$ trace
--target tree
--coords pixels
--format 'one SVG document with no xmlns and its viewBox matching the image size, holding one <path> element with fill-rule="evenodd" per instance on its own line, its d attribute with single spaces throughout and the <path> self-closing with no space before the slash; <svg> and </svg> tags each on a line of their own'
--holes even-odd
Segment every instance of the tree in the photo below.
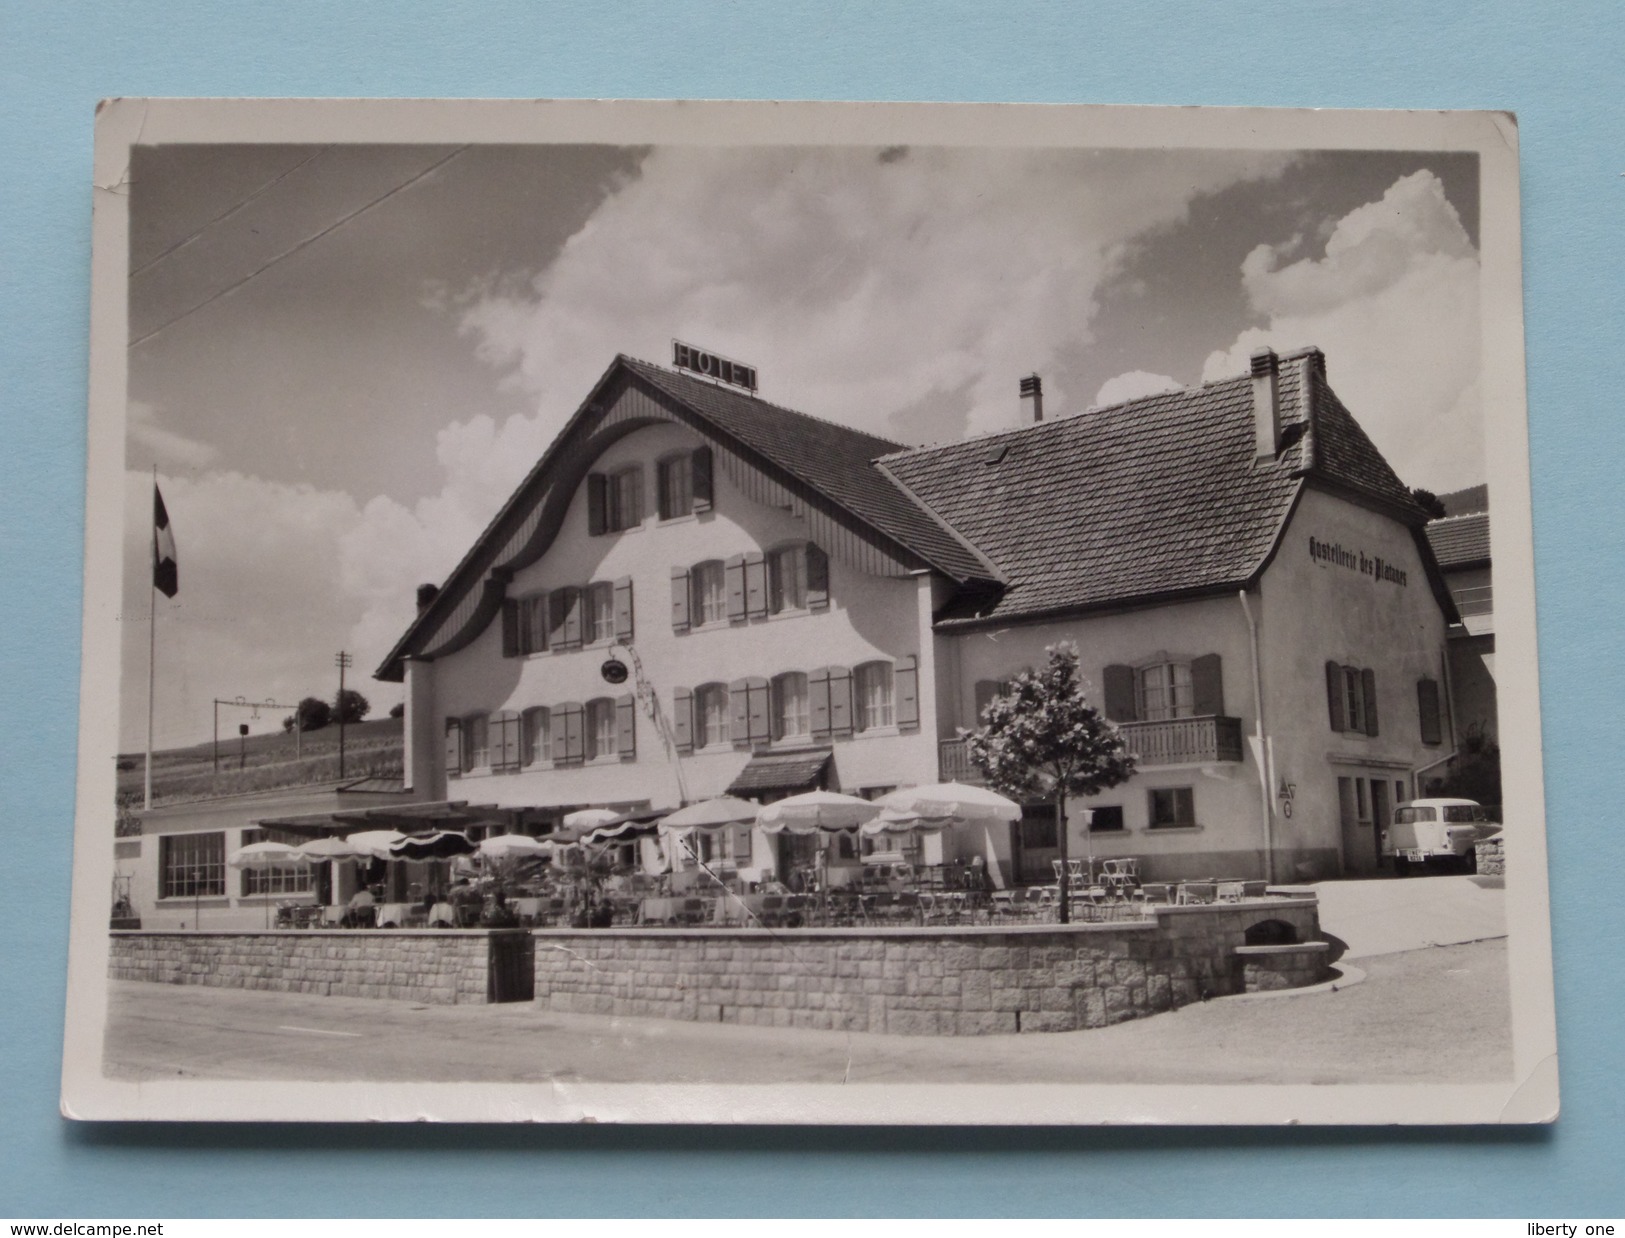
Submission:
<svg viewBox="0 0 1625 1238">
<path fill-rule="evenodd" d="M 1055 805 L 1061 865 L 1059 884 L 1061 922 L 1069 920 L 1069 884 L 1065 863 L 1068 851 L 1066 801 L 1069 797 L 1094 795 L 1129 779 L 1135 771 L 1135 761 L 1116 726 L 1088 702 L 1075 643 L 1063 642 L 1047 648 L 1047 666 L 1018 674 L 1005 694 L 993 699 L 982 713 L 982 726 L 967 737 L 967 755 L 996 791 L 1017 800 L 1052 799 Z"/>
<path fill-rule="evenodd" d="M 392 719 L 399 719 L 404 717 L 405 708 L 403 702 L 398 702 L 389 709 L 388 717 Z"/>
<path fill-rule="evenodd" d="M 348 725 L 358 723 L 370 712 L 371 705 L 364 696 L 355 690 L 346 688 L 339 693 L 335 699 L 331 716 L 333 721 Z"/>
<path fill-rule="evenodd" d="M 296 706 L 296 715 L 287 716 L 283 722 L 284 731 L 292 732 L 296 724 L 301 732 L 308 732 L 318 730 L 328 725 L 332 719 L 330 706 L 323 700 L 313 697 L 305 697 Z"/>
<path fill-rule="evenodd" d="M 1447 515 L 1447 510 L 1441 499 L 1431 491 L 1424 488 L 1417 487 L 1411 489 L 1411 495 L 1414 501 L 1432 518 L 1441 518 Z"/>
</svg>

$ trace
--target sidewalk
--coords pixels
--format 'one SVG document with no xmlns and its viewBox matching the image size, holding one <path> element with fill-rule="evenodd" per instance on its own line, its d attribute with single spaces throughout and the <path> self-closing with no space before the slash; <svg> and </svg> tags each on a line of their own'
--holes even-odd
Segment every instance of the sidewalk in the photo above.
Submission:
<svg viewBox="0 0 1625 1238">
<path fill-rule="evenodd" d="M 1408 878 L 1329 881 L 1303 887 L 1319 898 L 1321 931 L 1348 944 L 1343 959 L 1358 960 L 1434 946 L 1502 938 L 1506 935 L 1505 892 L 1501 887 L 1481 885 L 1468 875 Z"/>
</svg>

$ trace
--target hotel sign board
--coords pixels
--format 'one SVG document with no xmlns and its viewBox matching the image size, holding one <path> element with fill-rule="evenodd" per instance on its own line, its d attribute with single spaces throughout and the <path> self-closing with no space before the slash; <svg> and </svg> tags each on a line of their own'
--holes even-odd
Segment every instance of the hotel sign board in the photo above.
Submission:
<svg viewBox="0 0 1625 1238">
<path fill-rule="evenodd" d="M 682 342 L 673 340 L 673 368 L 694 373 L 742 388 L 753 393 L 757 390 L 757 372 L 755 367 L 746 365 Z"/>
</svg>

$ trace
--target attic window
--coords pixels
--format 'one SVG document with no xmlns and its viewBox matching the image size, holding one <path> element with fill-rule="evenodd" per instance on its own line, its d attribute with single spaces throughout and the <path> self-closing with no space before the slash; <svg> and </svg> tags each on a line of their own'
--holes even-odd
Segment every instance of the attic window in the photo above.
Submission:
<svg viewBox="0 0 1625 1238">
<path fill-rule="evenodd" d="M 1006 441 L 993 446 L 986 457 L 986 465 L 995 465 L 1002 462 L 1009 450 L 1010 444 Z"/>
</svg>

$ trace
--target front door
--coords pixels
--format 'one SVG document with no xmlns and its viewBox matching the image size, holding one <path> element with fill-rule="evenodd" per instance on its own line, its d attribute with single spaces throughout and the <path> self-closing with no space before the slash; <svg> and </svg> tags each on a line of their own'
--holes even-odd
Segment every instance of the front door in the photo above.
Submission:
<svg viewBox="0 0 1625 1238">
<path fill-rule="evenodd" d="M 1012 852 L 1016 884 L 1049 884 L 1055 880 L 1053 862 L 1060 857 L 1059 840 L 1054 805 L 1024 806 L 1022 818 L 1012 824 Z"/>
<path fill-rule="evenodd" d="M 1341 832 L 1343 870 L 1345 875 L 1369 875 L 1380 870 L 1380 831 L 1373 821 L 1372 787 L 1382 784 L 1362 777 L 1338 777 L 1338 797 Z M 1382 802 L 1387 803 L 1385 787 Z"/>
<path fill-rule="evenodd" d="M 1392 820 L 1388 784 L 1386 778 L 1372 778 L 1370 782 L 1370 794 L 1373 820 L 1372 843 L 1374 848 L 1373 863 L 1378 869 L 1385 867 L 1385 862 L 1382 852 L 1382 841 L 1385 831 L 1391 826 Z"/>
</svg>

